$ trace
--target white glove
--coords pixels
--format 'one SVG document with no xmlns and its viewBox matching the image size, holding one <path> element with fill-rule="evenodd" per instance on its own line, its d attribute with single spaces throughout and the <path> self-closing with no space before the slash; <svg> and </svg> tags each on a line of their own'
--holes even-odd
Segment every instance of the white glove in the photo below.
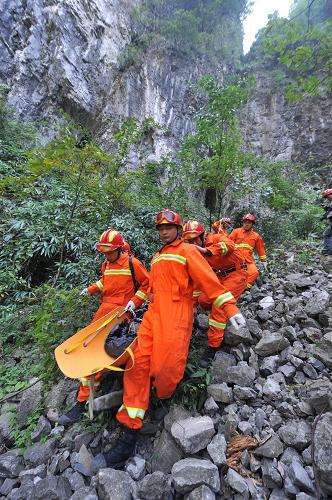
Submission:
<svg viewBox="0 0 332 500">
<path fill-rule="evenodd" d="M 130 299 L 125 307 L 124 311 L 127 312 L 133 313 L 135 309 L 135 303 L 131 300 Z"/>
<path fill-rule="evenodd" d="M 80 296 L 89 296 L 88 288 L 84 288 L 80 293 Z"/>
<path fill-rule="evenodd" d="M 229 322 L 230 322 L 232 327 L 236 330 L 238 330 L 242 327 L 246 325 L 246 321 L 244 317 L 241 313 L 238 313 L 233 316 L 229 318 Z"/>
<path fill-rule="evenodd" d="M 262 265 L 265 271 L 267 271 L 267 262 L 265 261 L 261 261 L 261 265 Z"/>
</svg>

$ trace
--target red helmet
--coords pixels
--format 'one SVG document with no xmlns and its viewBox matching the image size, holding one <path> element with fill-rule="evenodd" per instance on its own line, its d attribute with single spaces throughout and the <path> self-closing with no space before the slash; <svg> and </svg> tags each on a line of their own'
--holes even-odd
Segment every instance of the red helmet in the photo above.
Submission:
<svg viewBox="0 0 332 500">
<path fill-rule="evenodd" d="M 104 231 L 101 236 L 98 243 L 97 244 L 97 250 L 104 253 L 118 249 L 122 249 L 124 245 L 124 240 L 122 236 L 119 232 L 112 229 L 107 229 L 109 230 Z"/>
<path fill-rule="evenodd" d="M 131 252 L 131 248 L 130 244 L 126 241 L 124 241 L 124 243 L 122 247 L 123 251 L 128 253 L 129 255 Z"/>
<path fill-rule="evenodd" d="M 157 213 L 155 221 L 156 227 L 157 227 L 163 224 L 171 225 L 182 226 L 182 220 L 181 216 L 177 213 L 166 208 L 161 210 L 161 211 Z"/>
<path fill-rule="evenodd" d="M 192 239 L 201 235 L 205 233 L 205 229 L 204 225 L 194 220 L 188 220 L 183 226 L 183 234 L 182 232 L 183 239 L 188 240 Z"/>
<path fill-rule="evenodd" d="M 242 219 L 242 221 L 248 221 L 254 223 L 256 220 L 256 216 L 252 214 L 248 213 L 249 214 L 244 215 Z"/>
<path fill-rule="evenodd" d="M 327 188 L 329 189 L 325 189 L 322 193 L 322 195 L 325 199 L 326 196 L 326 198 L 330 196 L 332 196 L 332 188 Z"/>
</svg>

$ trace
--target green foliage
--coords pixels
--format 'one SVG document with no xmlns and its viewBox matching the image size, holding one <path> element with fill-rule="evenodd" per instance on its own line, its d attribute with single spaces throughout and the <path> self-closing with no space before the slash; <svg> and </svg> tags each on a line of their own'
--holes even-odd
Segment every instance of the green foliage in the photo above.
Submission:
<svg viewBox="0 0 332 500">
<path fill-rule="evenodd" d="M 31 437 L 32 433 L 35 429 L 39 419 L 42 413 L 42 408 L 38 407 L 31 413 L 27 419 L 27 424 L 22 429 L 18 422 L 18 414 L 13 411 L 10 426 L 11 429 L 10 434 L 11 438 L 14 442 L 14 447 L 24 449 L 32 444 Z"/>
<path fill-rule="evenodd" d="M 286 99 L 290 102 L 295 102 L 307 95 L 322 95 L 331 90 L 332 79 L 331 74 L 331 58 L 332 42 L 331 31 L 332 23 L 326 11 L 327 3 L 323 0 L 308 2 L 304 0 L 296 0 L 290 13 L 289 19 L 281 18 L 275 13 L 269 17 L 268 23 L 259 33 L 251 53 L 258 59 L 266 63 L 269 67 L 273 65 L 278 67 L 278 82 L 283 83 Z"/>
<path fill-rule="evenodd" d="M 206 76 L 201 79 L 198 87 L 201 92 L 200 98 L 204 103 L 198 111 L 196 119 L 196 129 L 194 133 L 187 136 L 180 150 L 180 156 L 182 163 L 182 172 L 187 184 L 193 189 L 199 190 L 204 189 L 214 191 L 216 195 L 216 201 L 208 207 L 217 218 L 220 214 L 222 202 L 226 191 L 235 178 L 239 177 L 250 156 L 242 150 L 242 142 L 237 123 L 237 113 L 246 100 L 253 82 L 249 80 L 234 82 L 220 86 L 212 76 Z"/>
<path fill-rule="evenodd" d="M 170 1 L 162 0 L 144 0 L 133 11 L 133 18 L 136 24 L 137 35 L 128 52 L 139 58 L 139 49 L 145 50 L 149 46 L 157 50 L 172 51 L 188 56 L 206 55 L 217 60 L 222 59 L 232 61 L 239 59 L 241 51 L 241 33 L 238 28 L 239 20 L 247 11 L 249 2 L 245 0 L 196 0 L 192 1 L 182 0 L 174 0 Z M 238 44 L 234 42 L 237 34 Z"/>
</svg>

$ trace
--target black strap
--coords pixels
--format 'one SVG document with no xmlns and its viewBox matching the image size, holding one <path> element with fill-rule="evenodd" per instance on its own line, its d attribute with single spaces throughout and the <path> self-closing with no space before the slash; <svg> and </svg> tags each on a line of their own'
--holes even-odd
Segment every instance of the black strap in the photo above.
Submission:
<svg viewBox="0 0 332 500">
<path fill-rule="evenodd" d="M 134 268 L 132 255 L 129 255 L 129 266 L 131 273 L 132 278 L 134 286 L 134 289 L 135 293 L 136 293 L 140 286 L 139 282 L 137 281 Z"/>
</svg>

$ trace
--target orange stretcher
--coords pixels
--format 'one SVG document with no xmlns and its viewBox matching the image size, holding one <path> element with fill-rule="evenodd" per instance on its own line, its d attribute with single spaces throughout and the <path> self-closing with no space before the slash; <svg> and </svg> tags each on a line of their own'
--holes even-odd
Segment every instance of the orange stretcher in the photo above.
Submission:
<svg viewBox="0 0 332 500">
<path fill-rule="evenodd" d="M 136 338 L 118 358 L 114 358 L 110 356 L 105 352 L 104 347 L 105 341 L 108 334 L 114 326 L 123 322 L 126 317 L 123 306 L 118 308 L 80 330 L 75 334 L 65 341 L 55 349 L 55 359 L 61 371 L 68 377 L 73 379 L 86 377 L 102 370 L 125 371 L 121 367 L 131 358 L 132 364 L 128 369 L 132 368 L 134 362 L 133 349 L 137 342 Z"/>
</svg>

